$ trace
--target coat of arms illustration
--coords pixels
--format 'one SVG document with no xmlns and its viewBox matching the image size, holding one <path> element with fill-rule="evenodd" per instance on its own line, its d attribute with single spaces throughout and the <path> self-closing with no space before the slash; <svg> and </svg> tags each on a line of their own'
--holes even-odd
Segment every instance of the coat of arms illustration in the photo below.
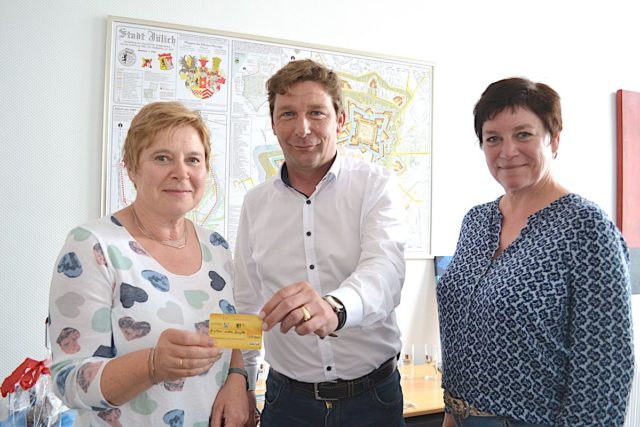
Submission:
<svg viewBox="0 0 640 427">
<path fill-rule="evenodd" d="M 185 81 L 185 87 L 189 89 L 198 99 L 207 99 L 220 90 L 222 85 L 226 84 L 226 79 L 220 69 L 221 58 L 217 57 L 211 57 L 211 67 L 207 66 L 209 59 L 205 56 L 201 56 L 197 59 L 191 55 L 186 55 L 179 59 L 181 67 L 179 74 L 181 79 Z"/>
</svg>

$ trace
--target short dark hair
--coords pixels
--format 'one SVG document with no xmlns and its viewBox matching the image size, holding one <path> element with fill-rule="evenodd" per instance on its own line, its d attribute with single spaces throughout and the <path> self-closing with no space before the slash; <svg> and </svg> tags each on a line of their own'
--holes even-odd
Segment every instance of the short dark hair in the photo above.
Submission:
<svg viewBox="0 0 640 427">
<path fill-rule="evenodd" d="M 512 77 L 491 83 L 485 90 L 476 104 L 473 111 L 475 132 L 478 138 L 481 148 L 483 143 L 482 128 L 485 122 L 492 119 L 507 108 L 514 110 L 519 107 L 526 109 L 537 115 L 553 138 L 557 136 L 562 129 L 562 121 L 560 97 L 556 91 L 546 84 L 532 81 L 521 77 Z"/>
<path fill-rule="evenodd" d="M 291 61 L 274 74 L 266 83 L 271 118 L 272 123 L 276 94 L 285 95 L 292 86 L 297 83 L 307 81 L 313 81 L 322 84 L 326 92 L 332 99 L 335 112 L 338 117 L 343 113 L 344 109 L 342 101 L 342 82 L 336 73 L 323 65 L 309 59 Z"/>
</svg>

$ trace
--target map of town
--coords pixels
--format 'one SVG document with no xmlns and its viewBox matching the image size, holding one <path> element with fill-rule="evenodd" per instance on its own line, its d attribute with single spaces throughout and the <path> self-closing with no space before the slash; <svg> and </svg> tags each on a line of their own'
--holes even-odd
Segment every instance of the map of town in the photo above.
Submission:
<svg viewBox="0 0 640 427">
<path fill-rule="evenodd" d="M 242 202 L 247 191 L 276 174 L 284 160 L 271 126 L 265 83 L 269 77 L 291 60 L 310 58 L 333 69 L 341 79 L 347 122 L 338 137 L 338 149 L 341 155 L 357 157 L 382 166 L 396 173 L 410 230 L 406 256 L 423 257 L 430 253 L 431 201 L 431 150 L 433 67 L 423 62 L 359 53 L 338 52 L 329 48 L 313 48 L 211 32 L 142 24 L 113 22 L 108 114 L 106 122 L 110 124 L 105 145 L 105 198 L 104 213 L 117 211 L 135 200 L 135 191 L 121 162 L 122 145 L 132 118 L 145 103 L 166 100 L 177 100 L 200 112 L 211 130 L 212 146 L 211 171 L 203 201 L 188 215 L 191 220 L 225 236 L 233 249 Z"/>
</svg>

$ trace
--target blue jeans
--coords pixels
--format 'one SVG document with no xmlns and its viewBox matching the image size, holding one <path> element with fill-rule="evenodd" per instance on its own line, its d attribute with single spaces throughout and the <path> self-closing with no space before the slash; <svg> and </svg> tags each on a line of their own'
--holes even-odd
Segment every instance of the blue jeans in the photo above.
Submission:
<svg viewBox="0 0 640 427">
<path fill-rule="evenodd" d="M 469 416 L 462 420 L 456 414 L 452 414 L 457 427 L 548 427 L 541 424 L 533 424 L 520 421 L 514 419 L 496 416 Z"/>
<path fill-rule="evenodd" d="M 369 389 L 353 397 L 332 401 L 316 400 L 312 394 L 290 387 L 288 380 L 269 374 L 266 383 L 265 405 L 261 418 L 261 427 L 299 427 L 303 426 L 316 427 L 368 427 L 404 427 L 403 408 L 403 398 L 400 383 L 400 376 L 397 370 L 387 378 L 374 385 Z"/>
</svg>

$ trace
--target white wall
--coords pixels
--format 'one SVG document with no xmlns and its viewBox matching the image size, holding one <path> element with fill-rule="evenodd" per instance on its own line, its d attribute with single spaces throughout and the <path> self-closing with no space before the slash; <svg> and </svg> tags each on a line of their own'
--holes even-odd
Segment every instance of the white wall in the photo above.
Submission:
<svg viewBox="0 0 640 427">
<path fill-rule="evenodd" d="M 637 29 L 632 1 L 582 2 L 488 0 L 484 1 L 328 0 L 318 3 L 295 0 L 181 0 L 82 0 L 21 2 L 0 0 L 0 95 L 0 148 L 3 152 L 0 179 L 1 226 L 0 244 L 0 379 L 5 377 L 25 357 L 44 358 L 44 319 L 46 315 L 49 281 L 56 257 L 69 228 L 100 215 L 101 158 L 106 15 L 113 15 L 161 21 L 421 59 L 435 64 L 433 175 L 433 254 L 452 254 L 462 217 L 472 205 L 495 198 L 501 191 L 486 172 L 482 154 L 476 147 L 471 109 L 487 83 L 512 75 L 522 75 L 551 84 L 563 97 L 565 126 L 556 171 L 563 184 L 600 204 L 609 213 L 614 214 L 615 164 L 615 91 L 621 88 L 640 91 L 640 57 L 637 53 Z M 437 341 L 431 260 L 409 262 L 403 302 L 397 314 L 407 342 Z"/>
</svg>

